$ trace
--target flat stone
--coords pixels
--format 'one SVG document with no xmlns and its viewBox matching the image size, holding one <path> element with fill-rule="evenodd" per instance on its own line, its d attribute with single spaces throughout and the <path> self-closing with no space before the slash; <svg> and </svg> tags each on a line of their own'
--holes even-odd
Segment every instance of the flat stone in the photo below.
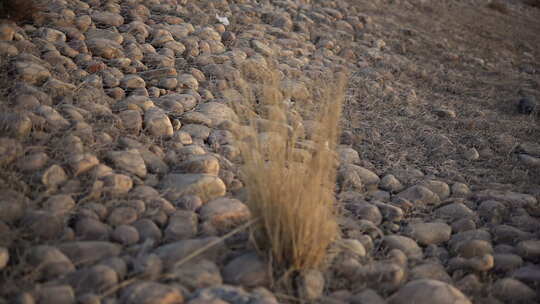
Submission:
<svg viewBox="0 0 540 304">
<path fill-rule="evenodd" d="M 540 259 L 540 240 L 529 240 L 525 241 L 522 241 L 517 244 L 516 248 L 517 252 L 522 258 L 530 260 L 535 260 Z"/>
<path fill-rule="evenodd" d="M 37 63 L 32 62 L 28 61 L 19 61 L 15 63 L 15 68 L 21 80 L 29 84 L 36 85 L 41 84 L 47 80 L 51 75 L 50 71 L 45 67 Z"/>
<path fill-rule="evenodd" d="M 172 136 L 174 131 L 173 127 L 169 118 L 164 111 L 156 107 L 153 107 L 148 109 L 145 113 L 144 118 L 145 129 L 153 136 L 160 137 L 168 137 Z"/>
<path fill-rule="evenodd" d="M 127 194 L 133 186 L 133 180 L 129 176 L 122 174 L 110 174 L 103 177 L 104 189 L 103 187 L 104 192 L 112 196 L 121 196 Z"/>
<path fill-rule="evenodd" d="M 323 275 L 320 271 L 316 270 L 307 270 L 300 273 L 300 275 L 297 280 L 298 290 L 301 298 L 309 301 L 313 301 L 321 297 L 323 293 L 325 285 L 325 280 Z"/>
<path fill-rule="evenodd" d="M 414 240 L 410 238 L 404 236 L 396 235 L 388 235 L 383 238 L 383 245 L 390 249 L 398 249 L 402 251 L 406 254 L 408 258 L 415 259 L 420 259 L 424 256 L 422 250 Z"/>
<path fill-rule="evenodd" d="M 44 245 L 38 245 L 30 250 L 27 262 L 33 267 L 38 270 L 39 276 L 40 278 L 51 279 L 62 276 L 75 270 L 74 266 L 70 259 L 55 247 Z"/>
<path fill-rule="evenodd" d="M 45 286 L 41 288 L 37 291 L 37 299 L 38 303 L 43 304 L 72 304 L 76 303 L 75 292 L 71 286 L 67 285 L 55 285 L 51 286 Z"/>
<path fill-rule="evenodd" d="M 221 285 L 223 281 L 220 270 L 214 262 L 204 259 L 203 260 L 187 263 L 174 269 L 168 274 L 168 278 L 174 280 L 190 289 L 206 288 L 207 287 Z"/>
<path fill-rule="evenodd" d="M 225 185 L 221 179 L 216 176 L 205 174 L 167 174 L 162 180 L 160 184 L 161 189 L 164 196 L 171 201 L 178 199 L 183 196 L 188 195 L 198 195 L 205 204 L 208 201 L 219 197 L 225 195 L 226 191 Z"/>
<path fill-rule="evenodd" d="M 508 253 L 496 253 L 492 256 L 494 256 L 494 263 L 495 261 L 494 269 L 498 271 L 509 272 L 513 271 L 519 268 L 523 265 L 523 260 L 519 255 Z"/>
<path fill-rule="evenodd" d="M 437 205 L 441 202 L 439 196 L 424 186 L 417 185 L 409 188 L 397 194 L 397 196 L 408 200 L 416 206 Z"/>
<path fill-rule="evenodd" d="M 506 302 L 507 303 L 511 302 L 524 303 L 533 303 L 535 299 L 537 299 L 535 290 L 526 285 L 518 280 L 511 278 L 504 278 L 499 280 L 494 283 L 491 289 L 492 294 L 497 298 Z"/>
<path fill-rule="evenodd" d="M 206 174 L 217 176 L 219 172 L 220 167 L 217 158 L 211 155 L 197 155 L 192 157 L 180 163 L 177 168 L 179 170 L 186 173 L 197 174 L 197 173 Z"/>
<path fill-rule="evenodd" d="M 143 281 L 134 283 L 123 289 L 120 293 L 120 299 L 121 303 L 130 304 L 176 304 L 184 302 L 184 297 L 180 290 L 167 285 L 154 282 Z"/>
<path fill-rule="evenodd" d="M 74 242 L 62 243 L 58 245 L 58 249 L 64 253 L 74 263 L 78 265 L 88 265 L 105 258 L 110 257 L 118 256 L 121 252 L 121 248 L 119 245 L 108 242 L 102 241 L 76 241 Z"/>
<path fill-rule="evenodd" d="M 388 304 L 404 304 L 408 303 L 423 304 L 429 304 L 433 303 L 444 304 L 472 304 L 463 293 L 449 284 L 435 280 L 425 279 L 415 280 L 408 283 L 394 294 L 388 299 Z"/>
<path fill-rule="evenodd" d="M 383 189 L 392 192 L 397 192 L 403 190 L 404 186 L 401 183 L 394 175 L 389 174 L 384 176 L 381 180 L 380 185 L 381 189 Z"/>
<path fill-rule="evenodd" d="M 450 221 L 453 221 L 465 218 L 471 218 L 475 216 L 475 212 L 462 203 L 451 203 L 453 204 L 446 205 L 439 208 L 435 209 L 435 215 L 439 218 L 446 219 Z"/>
<path fill-rule="evenodd" d="M 163 260 L 165 267 L 169 267 L 181 261 L 189 255 L 211 243 L 216 243 L 216 245 L 210 248 L 199 255 L 195 259 L 190 261 L 191 264 L 196 260 L 207 259 L 212 261 L 216 259 L 219 254 L 223 251 L 223 245 L 217 237 L 207 237 L 209 238 L 204 238 L 183 240 L 158 247 L 154 252 Z"/>
<path fill-rule="evenodd" d="M 410 280 L 427 279 L 431 279 L 436 280 L 447 283 L 452 283 L 452 278 L 448 274 L 445 269 L 441 264 L 435 263 L 426 263 L 417 266 L 410 270 Z"/>
<path fill-rule="evenodd" d="M 270 276 L 269 276 L 267 264 L 259 258 L 256 253 L 251 252 L 242 255 L 234 259 L 227 264 L 223 270 L 223 274 L 224 282 L 233 285 L 241 285 L 250 288 L 258 286 L 268 285 Z"/>
<path fill-rule="evenodd" d="M 407 234 L 419 243 L 423 245 L 428 245 L 433 244 L 437 245 L 445 242 L 449 240 L 451 235 L 452 230 L 450 226 L 444 223 L 432 222 L 434 223 L 420 223 L 410 224 L 407 228 Z"/>
<path fill-rule="evenodd" d="M 118 274 L 111 268 L 104 265 L 95 265 L 89 268 L 83 268 L 66 276 L 63 281 L 74 287 L 77 293 L 100 292 L 111 288 L 118 284 Z"/>
<path fill-rule="evenodd" d="M 212 226 L 221 231 L 226 231 L 246 221 L 251 217 L 251 213 L 246 205 L 237 199 L 223 198 L 217 198 L 203 205 L 200 210 L 201 220 L 210 222 Z"/>
<path fill-rule="evenodd" d="M 512 277 L 518 280 L 523 281 L 529 283 L 537 284 L 540 283 L 540 267 L 536 265 L 527 265 L 517 269 L 517 270 L 512 273 Z"/>
<path fill-rule="evenodd" d="M 144 178 L 147 174 L 147 169 L 143 159 L 138 150 L 134 149 L 123 151 L 111 151 L 107 153 L 107 158 L 111 160 L 117 168 Z"/>
<path fill-rule="evenodd" d="M 170 242 L 178 241 L 184 239 L 195 237 L 198 231 L 198 219 L 197 214 L 191 211 L 187 211 L 179 210 L 174 213 L 170 218 L 166 228 L 164 232 L 165 241 Z"/>
<path fill-rule="evenodd" d="M 419 184 L 427 188 L 439 196 L 439 198 L 443 200 L 449 197 L 450 195 L 450 189 L 449 185 L 444 182 L 435 180 L 427 180 L 422 182 Z"/>
<path fill-rule="evenodd" d="M 390 262 L 384 262 L 378 261 L 367 264 L 356 269 L 354 282 L 358 284 L 364 284 L 371 288 L 381 292 L 386 292 L 393 291 L 400 287 L 404 282 L 406 278 L 406 273 L 404 268 L 396 263 Z"/>
</svg>

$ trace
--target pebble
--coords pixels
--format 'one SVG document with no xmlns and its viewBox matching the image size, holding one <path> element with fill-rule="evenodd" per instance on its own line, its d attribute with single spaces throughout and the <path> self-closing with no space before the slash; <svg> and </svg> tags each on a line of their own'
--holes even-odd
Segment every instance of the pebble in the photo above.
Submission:
<svg viewBox="0 0 540 304">
<path fill-rule="evenodd" d="M 407 229 L 407 234 L 419 243 L 423 245 L 428 245 L 433 244 L 437 245 L 445 242 L 449 240 L 452 232 L 452 228 L 448 225 L 443 223 L 432 222 L 434 223 L 422 223 L 410 224 Z"/>
<path fill-rule="evenodd" d="M 388 235 L 383 238 L 383 245 L 390 249 L 398 249 L 402 251 L 406 254 L 408 258 L 413 259 L 422 259 L 423 255 L 422 249 L 418 245 L 413 239 L 404 236 L 396 235 Z"/>
<path fill-rule="evenodd" d="M 460 220 L 464 218 L 473 218 L 475 215 L 474 211 L 469 208 L 463 203 L 451 203 L 453 204 L 445 205 L 436 209 L 435 210 L 435 215 L 439 218 L 446 219 L 450 221 Z"/>
<path fill-rule="evenodd" d="M 440 203 L 440 197 L 436 194 L 427 188 L 423 186 L 418 185 L 409 188 L 397 194 L 400 197 L 408 200 L 412 202 L 416 206 L 436 205 Z"/>
<path fill-rule="evenodd" d="M 164 240 L 167 242 L 172 242 L 190 238 L 195 237 L 198 231 L 198 219 L 197 214 L 191 211 L 186 211 L 180 210 L 172 214 L 169 220 L 166 228 L 164 232 Z"/>
<path fill-rule="evenodd" d="M 404 189 L 404 187 L 401 183 L 394 175 L 389 174 L 384 176 L 381 180 L 380 185 L 381 189 L 383 189 L 392 192 L 398 192 Z"/>
<path fill-rule="evenodd" d="M 267 264 L 262 260 L 261 260 L 257 254 L 253 252 L 248 253 L 244 254 L 237 257 L 228 263 L 223 269 L 223 279 L 225 283 L 233 285 L 239 285 L 251 288 L 258 286 L 266 286 L 270 281 Z"/>
<path fill-rule="evenodd" d="M 325 285 L 325 280 L 323 275 L 320 271 L 316 270 L 305 270 L 307 271 L 301 272 L 297 280 L 298 287 L 298 291 L 302 299 L 309 301 L 313 301 L 321 297 L 323 293 Z"/>
<path fill-rule="evenodd" d="M 182 266 L 174 268 L 168 276 L 172 280 L 174 280 L 190 289 L 204 288 L 214 286 L 220 285 L 224 282 L 219 268 L 214 262 L 204 259 L 202 260 L 184 264 Z"/>
<path fill-rule="evenodd" d="M 394 294 L 388 299 L 388 304 L 403 304 L 408 303 L 427 304 L 431 303 L 448 304 L 470 304 L 471 302 L 464 294 L 454 287 L 446 283 L 440 281 L 429 279 L 423 279 L 419 280 L 415 280 L 408 283 Z"/>
<path fill-rule="evenodd" d="M 531 303 L 535 300 L 537 295 L 535 291 L 531 288 L 518 280 L 511 278 L 504 278 L 495 282 L 492 287 L 491 291 L 494 296 L 499 299 L 506 302 L 521 303 Z"/>
<path fill-rule="evenodd" d="M 121 303 L 132 304 L 151 304 L 153 303 L 170 304 L 184 303 L 184 296 L 181 291 L 171 286 L 155 282 L 147 281 L 141 281 L 130 285 L 122 290 L 120 293 L 120 299 Z"/>
<path fill-rule="evenodd" d="M 72 304 L 76 302 L 75 292 L 71 286 L 67 285 L 58 285 L 54 286 L 48 286 L 41 288 L 36 292 L 37 298 L 38 303 L 49 304 Z"/>
<path fill-rule="evenodd" d="M 166 198 L 172 201 L 186 195 L 196 195 L 201 198 L 203 204 L 211 200 L 219 197 L 225 195 L 226 191 L 225 185 L 221 179 L 215 176 L 207 174 L 169 174 L 164 176 L 160 183 L 160 186 Z"/>
<path fill-rule="evenodd" d="M 4 247 L 0 246 L 0 270 L 4 269 L 7 265 L 9 261 L 10 257 L 8 249 Z"/>
<path fill-rule="evenodd" d="M 517 253 L 523 258 L 527 260 L 536 260 L 540 259 L 540 240 L 529 240 L 525 241 L 522 241 L 517 244 L 516 249 Z"/>
<path fill-rule="evenodd" d="M 121 253 L 121 248 L 119 245 L 103 241 L 75 241 L 58 244 L 58 249 L 63 253 L 76 265 L 88 265 L 105 258 L 117 256 Z"/>
<path fill-rule="evenodd" d="M 161 246 L 154 251 L 163 261 L 166 268 L 177 263 L 195 251 L 209 244 L 217 241 L 217 237 L 207 237 L 209 238 L 188 239 L 179 241 Z M 212 247 L 197 257 L 195 260 L 204 259 L 215 260 L 219 254 L 223 252 L 223 245 L 218 243 L 217 245 Z"/>
</svg>

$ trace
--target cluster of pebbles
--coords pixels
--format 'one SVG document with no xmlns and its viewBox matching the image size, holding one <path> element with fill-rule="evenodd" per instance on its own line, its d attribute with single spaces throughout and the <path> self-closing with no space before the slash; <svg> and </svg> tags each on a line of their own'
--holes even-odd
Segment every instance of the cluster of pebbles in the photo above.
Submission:
<svg viewBox="0 0 540 304">
<path fill-rule="evenodd" d="M 112 303 L 146 304 L 153 303 L 280 303 L 287 300 L 271 292 L 267 263 L 250 248 L 245 230 L 222 242 L 219 237 L 251 219 L 249 210 L 239 194 L 243 185 L 237 173 L 239 150 L 234 140 L 242 128 L 223 91 L 231 91 L 245 72 L 263 82 L 271 77 L 271 66 L 280 69 L 283 95 L 293 102 L 309 101 L 307 81 L 335 71 L 358 68 L 352 45 L 359 45 L 368 58 L 380 56 L 385 41 L 364 39 L 361 33 L 372 25 L 372 20 L 347 1 L 161 0 L 54 0 L 31 24 L 17 25 L 6 22 L 0 25 L 0 56 L 8 94 L 2 102 L 0 148 L 0 247 L 1 303 L 85 304 Z M 343 208 L 343 240 L 334 248 L 331 268 L 304 272 L 297 282 L 298 294 L 309 302 L 342 303 L 533 303 L 540 298 L 540 204 L 536 197 L 499 188 L 473 192 L 466 184 L 441 180 L 417 170 L 396 170 L 378 175 L 364 166 L 346 131 L 340 144 L 339 201 Z M 533 143 L 522 145 L 524 157 L 540 156 L 540 146 Z"/>
</svg>

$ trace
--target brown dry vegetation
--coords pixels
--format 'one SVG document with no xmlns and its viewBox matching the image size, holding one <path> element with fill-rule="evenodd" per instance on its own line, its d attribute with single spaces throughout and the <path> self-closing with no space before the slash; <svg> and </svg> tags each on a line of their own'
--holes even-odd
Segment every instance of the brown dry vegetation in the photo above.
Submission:
<svg viewBox="0 0 540 304">
<path fill-rule="evenodd" d="M 243 98 L 240 103 L 233 105 L 243 119 L 252 135 L 245 138 L 241 147 L 244 162 L 241 169 L 246 188 L 249 207 L 255 218 L 260 219 L 254 231 L 256 245 L 261 251 L 270 253 L 270 257 L 279 271 L 297 271 L 320 267 L 324 261 L 330 244 L 339 237 L 334 192 L 336 173 L 335 149 L 339 132 L 338 123 L 340 118 L 344 87 L 344 76 L 331 84 L 327 83 L 322 86 L 314 86 L 313 94 L 314 108 L 308 111 L 320 126 L 311 135 L 311 152 L 307 158 L 298 154 L 298 146 L 302 144 L 303 130 L 297 125 L 288 121 L 287 117 L 291 110 L 284 103 L 277 72 L 272 72 L 270 81 L 243 86 L 242 91 Z M 259 117 L 269 121 L 262 128 Z"/>
</svg>

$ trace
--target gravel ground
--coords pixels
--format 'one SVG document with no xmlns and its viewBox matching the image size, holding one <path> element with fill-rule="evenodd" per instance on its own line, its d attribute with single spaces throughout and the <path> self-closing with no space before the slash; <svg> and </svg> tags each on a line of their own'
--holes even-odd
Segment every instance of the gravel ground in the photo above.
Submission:
<svg viewBox="0 0 540 304">
<path fill-rule="evenodd" d="M 301 295 L 305 303 L 397 304 L 536 303 L 540 300 L 540 137 L 538 115 L 540 104 L 540 10 L 534 1 L 383 1 L 127 0 L 50 0 L 42 12 L 27 24 L 0 23 L 0 295 L 0 303 L 108 303 L 149 304 L 296 303 Z M 241 65 L 264 80 L 273 66 L 281 70 L 283 94 L 293 103 L 309 102 L 309 81 L 335 71 L 349 71 L 350 77 L 339 148 L 338 201 L 343 212 L 340 221 L 344 237 L 332 253 L 328 268 L 302 273 L 289 295 L 276 288 L 267 262 L 252 247 L 245 229 L 252 217 L 241 195 L 243 183 L 238 174 L 239 150 L 235 138 L 241 122 L 229 105 L 231 95 L 222 93 L 242 81 Z"/>
</svg>

